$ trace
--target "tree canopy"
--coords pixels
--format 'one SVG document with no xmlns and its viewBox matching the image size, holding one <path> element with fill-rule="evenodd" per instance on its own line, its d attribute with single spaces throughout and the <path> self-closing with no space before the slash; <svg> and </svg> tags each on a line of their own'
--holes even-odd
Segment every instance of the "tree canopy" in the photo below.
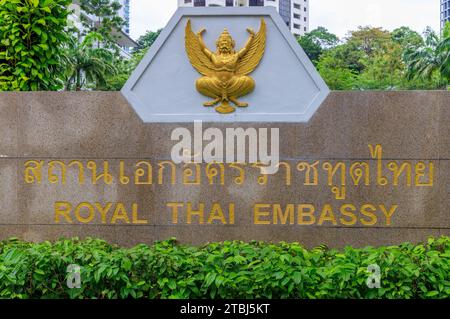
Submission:
<svg viewBox="0 0 450 319">
<path fill-rule="evenodd" d="M 138 50 L 143 50 L 147 49 L 153 45 L 160 33 L 161 33 L 162 29 L 160 29 L 155 32 L 151 31 L 147 31 L 144 35 L 140 36 L 138 40 L 137 41 L 138 46 Z"/>
<path fill-rule="evenodd" d="M 85 14 L 81 15 L 82 28 L 71 26 L 68 22 L 70 0 L 0 0 L 0 90 L 120 90 L 132 72 L 160 34 L 161 30 L 147 32 L 138 39 L 138 47 L 132 51 L 130 58 L 125 58 L 119 54 L 115 39 L 118 31 L 124 27 L 126 22 L 119 15 L 120 5 L 117 1 L 105 0 L 82 0 L 78 2 Z M 389 31 L 379 27 L 362 26 L 348 32 L 346 37 L 340 39 L 324 27 L 319 27 L 298 38 L 298 42 L 312 61 L 331 89 L 336 90 L 353 90 L 446 89 L 450 82 L 450 22 L 440 35 L 428 27 L 422 35 L 406 26 Z"/>
<path fill-rule="evenodd" d="M 315 29 L 301 37 L 298 38 L 298 42 L 305 51 L 308 56 L 315 64 L 318 62 L 319 58 L 324 51 L 331 48 L 336 46 L 339 42 L 339 38 L 335 35 L 329 32 L 325 27 L 319 27 Z"/>
<path fill-rule="evenodd" d="M 299 43 L 316 66 L 318 70 L 331 89 L 336 90 L 368 90 L 379 89 L 383 90 L 406 89 L 443 89 L 450 83 L 449 76 L 450 62 L 449 57 L 450 27 L 446 28 L 441 36 L 429 28 L 421 35 L 408 27 L 397 28 L 391 32 L 383 29 L 366 26 L 348 32 L 347 37 L 341 41 L 321 26 L 299 38 Z"/>
</svg>

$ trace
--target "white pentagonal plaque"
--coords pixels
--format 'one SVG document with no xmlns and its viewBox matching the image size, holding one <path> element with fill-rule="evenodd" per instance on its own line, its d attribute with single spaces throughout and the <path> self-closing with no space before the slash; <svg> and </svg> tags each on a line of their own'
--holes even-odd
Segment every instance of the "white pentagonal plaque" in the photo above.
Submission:
<svg viewBox="0 0 450 319">
<path fill-rule="evenodd" d="M 121 91 L 144 122 L 189 122 L 195 120 L 201 120 L 207 122 L 307 122 L 319 107 L 329 93 L 328 88 L 275 9 L 270 7 L 228 8 L 179 8 Z M 216 53 L 216 42 L 226 28 L 235 43 L 235 50 L 239 51 L 248 43 L 250 35 L 248 28 L 254 29 L 256 36 L 261 28 L 261 20 L 265 21 L 265 48 L 264 53 L 257 66 L 248 76 L 254 80 L 254 86 L 251 92 L 239 98 L 239 102 L 248 103 L 248 107 L 235 107 L 234 112 L 224 114 L 217 112 L 215 107 L 207 107 L 203 104 L 214 99 L 199 92 L 195 82 L 203 76 L 193 65 L 187 54 L 185 42 L 187 24 L 189 20 L 194 34 L 203 29 L 202 37 L 205 45 L 212 53 Z M 250 81 L 236 81 L 237 85 L 247 85 Z M 211 84 L 211 90 L 216 93 L 218 86 Z M 205 88 L 214 81 L 206 81 Z"/>
</svg>

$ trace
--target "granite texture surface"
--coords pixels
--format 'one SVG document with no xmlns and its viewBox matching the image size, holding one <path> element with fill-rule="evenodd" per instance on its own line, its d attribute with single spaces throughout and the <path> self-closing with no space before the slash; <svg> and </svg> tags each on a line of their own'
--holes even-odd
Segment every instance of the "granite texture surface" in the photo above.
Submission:
<svg viewBox="0 0 450 319">
<path fill-rule="evenodd" d="M 424 240 L 429 236 L 450 235 L 450 91 L 414 91 L 410 92 L 332 92 L 308 123 L 204 123 L 202 128 L 216 127 L 225 132 L 225 128 L 280 128 L 280 160 L 288 165 L 290 170 L 283 165 L 277 174 L 268 176 L 266 181 L 258 168 L 250 164 L 232 168 L 226 163 L 223 184 L 220 179 L 220 166 L 177 164 L 172 178 L 170 168 L 171 150 L 175 142 L 170 139 L 174 128 L 184 127 L 193 132 L 193 123 L 164 124 L 160 123 L 144 124 L 119 92 L 58 92 L 0 93 L 0 239 L 15 237 L 33 241 L 51 240 L 63 237 L 99 237 L 115 243 L 127 246 L 175 237 L 184 243 L 200 244 L 213 241 L 234 240 L 298 241 L 308 247 L 323 244 L 333 247 L 396 244 L 406 241 L 416 242 Z M 305 186 L 305 171 L 298 168 L 300 163 L 317 163 L 318 184 Z M 366 163 L 370 171 L 367 182 L 355 170 L 362 163 Z M 147 179 L 147 162 L 153 167 L 151 184 L 137 184 Z M 200 183 L 193 184 L 196 170 L 201 169 Z M 382 146 L 382 158 L 377 159 L 375 145 Z M 433 185 L 419 185 L 428 183 L 432 164 Z M 345 165 L 346 173 L 344 182 L 339 170 Z M 336 169 L 330 181 L 327 167 Z M 345 188 L 345 196 L 336 196 L 336 192 Z M 386 185 L 379 181 L 380 176 L 386 178 Z M 189 167 L 194 175 L 187 175 Z"/>
</svg>

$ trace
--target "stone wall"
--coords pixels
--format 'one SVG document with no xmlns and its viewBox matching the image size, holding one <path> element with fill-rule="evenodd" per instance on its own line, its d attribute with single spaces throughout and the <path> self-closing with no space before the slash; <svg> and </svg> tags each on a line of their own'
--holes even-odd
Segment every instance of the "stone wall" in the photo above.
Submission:
<svg viewBox="0 0 450 319">
<path fill-rule="evenodd" d="M 253 165 L 224 165 L 223 182 L 220 165 L 177 165 L 175 175 L 171 177 L 171 149 L 175 143 L 170 138 L 172 130 L 181 126 L 192 130 L 193 124 L 144 124 L 120 93 L 76 92 L 0 93 L 0 239 L 15 237 L 34 241 L 51 240 L 62 237 L 98 237 L 127 246 L 175 237 L 183 242 L 197 244 L 214 241 L 233 240 L 299 241 L 309 247 L 320 244 L 338 247 L 346 245 L 362 246 L 422 241 L 429 236 L 450 235 L 450 91 L 416 91 L 412 92 L 332 92 L 307 124 L 260 123 L 212 123 L 203 125 L 205 129 L 212 126 L 222 129 L 233 127 L 280 128 L 280 159 L 284 163 L 277 174 L 265 176 Z M 152 165 L 152 181 L 147 180 L 148 162 Z M 200 182 L 196 183 L 195 169 L 200 169 Z M 187 175 L 189 167 L 194 175 Z"/>
</svg>

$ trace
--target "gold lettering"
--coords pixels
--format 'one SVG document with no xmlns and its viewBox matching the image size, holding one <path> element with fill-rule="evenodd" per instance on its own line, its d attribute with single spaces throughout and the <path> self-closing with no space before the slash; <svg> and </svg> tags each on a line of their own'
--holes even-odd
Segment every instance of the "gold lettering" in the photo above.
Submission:
<svg viewBox="0 0 450 319">
<path fill-rule="evenodd" d="M 399 166 L 396 162 L 389 162 L 388 165 L 388 169 L 392 171 L 393 173 L 393 183 L 394 187 L 399 185 L 399 180 L 404 171 L 406 171 L 406 184 L 407 186 L 411 186 L 412 182 L 412 175 L 411 177 L 412 172 L 412 168 L 410 163 L 403 163 Z"/>
<path fill-rule="evenodd" d="M 122 220 L 129 225 L 130 221 L 128 217 L 127 212 L 125 208 L 123 203 L 117 203 L 113 216 L 111 220 L 111 224 L 116 224 L 117 220 Z"/>
<path fill-rule="evenodd" d="M 387 178 L 383 176 L 383 170 L 382 155 L 383 151 L 382 149 L 382 145 L 378 144 L 376 146 L 369 144 L 369 148 L 370 152 L 372 158 L 377 160 L 377 184 L 381 186 L 385 186 L 389 183 L 388 182 Z"/>
<path fill-rule="evenodd" d="M 177 184 L 176 183 L 176 167 L 174 163 L 170 161 L 163 161 L 158 163 L 159 168 L 158 171 L 158 184 L 161 185 L 163 184 L 164 177 L 165 165 L 169 165 L 171 173 L 170 174 L 170 183 L 173 185 Z"/>
<path fill-rule="evenodd" d="M 258 169 L 260 173 L 260 174 L 257 179 L 258 184 L 261 185 L 267 185 L 268 179 L 268 174 L 265 173 L 265 167 L 262 163 L 258 162 L 251 165 L 251 166 Z"/>
<path fill-rule="evenodd" d="M 340 222 L 344 225 L 349 226 L 353 226 L 357 222 L 357 218 L 355 214 L 353 213 L 357 210 L 356 209 L 355 205 L 351 204 L 345 204 L 341 206 L 340 211 L 343 216 L 350 217 L 350 220 L 345 219 L 341 217 L 340 220 Z"/>
<path fill-rule="evenodd" d="M 101 220 L 103 224 L 106 224 L 107 222 L 106 217 L 108 212 L 112 206 L 112 203 L 107 203 L 105 207 L 103 208 L 100 203 L 95 203 L 95 206 L 99 212 L 101 216 Z"/>
<path fill-rule="evenodd" d="M 86 167 L 92 171 L 92 176 L 91 180 L 93 185 L 96 185 L 98 181 L 102 179 L 105 184 L 111 185 L 113 182 L 113 177 L 109 172 L 109 162 L 107 161 L 103 161 L 103 171 L 105 171 L 101 174 L 97 174 L 97 163 L 94 161 L 88 161 Z"/>
<path fill-rule="evenodd" d="M 274 214 L 273 218 L 274 224 L 278 224 L 278 217 L 281 221 L 281 225 L 285 225 L 287 222 L 289 218 L 289 224 L 294 224 L 295 220 L 295 215 L 294 217 L 295 211 L 295 205 L 293 204 L 289 204 L 286 206 L 286 210 L 284 212 L 280 204 L 274 204 L 273 207 Z"/>
<path fill-rule="evenodd" d="M 199 218 L 199 224 L 204 224 L 204 203 L 199 203 L 199 208 L 198 210 L 194 210 L 192 209 L 192 205 L 193 204 L 189 203 L 187 205 L 187 223 L 190 224 L 192 223 L 192 217 L 193 215 L 197 215 Z"/>
<path fill-rule="evenodd" d="M 386 225 L 389 226 L 391 225 L 391 218 L 394 213 L 398 207 L 398 205 L 393 205 L 388 212 L 386 208 L 383 203 L 380 207 L 383 212 L 383 213 L 386 218 Z"/>
<path fill-rule="evenodd" d="M 82 162 L 74 160 L 75 161 L 71 161 L 68 166 L 69 168 L 76 165 L 77 167 L 78 165 L 78 181 L 79 185 L 83 185 L 84 183 L 84 178 L 85 180 L 84 173 L 84 167 Z"/>
<path fill-rule="evenodd" d="M 167 203 L 166 206 L 172 209 L 172 223 L 174 224 L 178 224 L 178 216 L 179 216 L 178 212 L 178 208 L 183 208 L 184 204 L 175 202 L 170 202 L 172 203 Z"/>
<path fill-rule="evenodd" d="M 125 175 L 125 165 L 124 161 L 120 161 L 119 166 L 119 179 L 120 183 L 126 185 L 130 182 L 130 178 L 129 177 Z"/>
<path fill-rule="evenodd" d="M 268 217 L 270 213 L 267 211 L 262 211 L 262 209 L 268 209 L 272 206 L 269 204 L 255 204 L 254 209 L 254 224 L 257 225 L 270 225 L 270 221 L 266 220 L 260 220 L 261 217 Z"/>
<path fill-rule="evenodd" d="M 346 198 L 346 164 L 343 162 L 339 162 L 334 165 L 329 162 L 325 162 L 322 166 L 323 169 L 327 171 L 328 179 L 327 177 L 328 184 L 331 188 L 332 193 L 335 194 L 335 199 L 342 200 Z M 335 184 L 334 181 L 334 177 L 340 170 L 340 181 Z"/>
<path fill-rule="evenodd" d="M 200 164 L 192 163 L 187 163 L 184 165 L 183 174 L 183 184 L 186 185 L 200 185 L 201 183 L 201 168 Z M 194 166 L 195 172 L 195 174 L 193 168 L 189 167 L 190 166 Z"/>
<path fill-rule="evenodd" d="M 212 224 L 215 220 L 221 220 L 219 221 L 223 224 L 227 224 L 227 222 L 220 204 L 216 203 L 214 203 L 212 208 L 207 222 L 208 224 Z"/>
<path fill-rule="evenodd" d="M 331 205 L 327 204 L 325 204 L 322 210 L 322 212 L 318 222 L 318 225 L 322 225 L 324 221 L 330 221 L 334 224 L 332 225 L 337 225 L 337 222 L 332 209 Z"/>
<path fill-rule="evenodd" d="M 86 224 L 92 222 L 95 216 L 95 210 L 93 206 L 90 203 L 84 202 L 78 205 L 75 210 L 75 215 L 78 221 Z M 87 209 L 88 214 L 87 217 L 83 217 L 81 214 L 81 210 L 84 208 L 88 208 Z"/>
<path fill-rule="evenodd" d="M 212 163 L 208 163 L 206 167 L 206 175 L 209 181 L 209 185 L 217 184 L 214 182 L 214 178 L 218 176 L 220 185 L 225 185 L 225 168 L 224 164 L 220 163 L 216 163 L 214 162 Z"/>
<path fill-rule="evenodd" d="M 372 226 L 376 224 L 377 222 L 377 217 L 375 213 L 377 209 L 376 208 L 374 205 L 370 204 L 365 204 L 361 206 L 361 214 L 362 214 L 367 217 L 371 217 L 370 218 L 368 221 L 362 218 L 360 220 L 362 224 L 368 226 Z"/>
<path fill-rule="evenodd" d="M 148 220 L 144 219 L 140 220 L 138 216 L 138 205 L 135 203 L 133 203 L 132 206 L 132 218 L 133 224 L 148 224 Z"/>
<path fill-rule="evenodd" d="M 229 224 L 233 225 L 235 222 L 235 205 L 234 203 L 230 203 L 229 206 Z"/>
<path fill-rule="evenodd" d="M 415 185 L 419 187 L 432 187 L 434 182 L 434 166 L 433 162 L 429 162 L 429 173 L 428 182 L 421 182 L 421 179 L 426 176 L 425 175 L 426 164 L 424 162 L 420 162 L 415 165 Z"/>
<path fill-rule="evenodd" d="M 44 161 L 37 161 L 31 160 L 26 162 L 25 163 L 25 182 L 28 184 L 32 184 L 36 182 L 41 185 L 42 177 L 42 166 L 44 165 Z M 33 165 L 35 166 L 30 166 Z"/>
<path fill-rule="evenodd" d="M 236 169 L 239 171 L 239 176 L 235 177 L 234 180 L 235 184 L 240 185 L 242 185 L 245 181 L 245 171 L 240 165 L 242 164 L 236 163 L 233 163 L 229 164 L 229 167 Z"/>
<path fill-rule="evenodd" d="M 153 180 L 153 175 L 152 177 L 153 172 L 151 163 L 147 161 L 140 161 L 142 162 L 138 162 L 135 166 L 136 168 L 134 176 L 134 181 L 135 185 L 151 185 Z"/>
<path fill-rule="evenodd" d="M 66 166 L 64 162 L 60 161 L 50 161 L 48 164 L 48 179 L 50 183 L 55 184 L 59 183 L 60 179 L 57 174 L 54 173 L 54 170 L 57 163 L 60 167 L 61 177 L 61 184 L 66 184 Z"/>
<path fill-rule="evenodd" d="M 73 223 L 73 221 L 71 217 L 70 218 L 70 214 L 72 207 L 71 203 L 66 202 L 55 202 L 54 206 L 55 216 L 55 223 L 60 223 L 60 219 L 62 215 L 68 223 Z"/>
<path fill-rule="evenodd" d="M 289 163 L 287 162 L 279 162 L 277 165 L 277 167 L 281 167 L 283 166 L 285 170 L 285 182 L 286 186 L 290 186 L 291 184 L 291 167 Z"/>
<path fill-rule="evenodd" d="M 370 167 L 368 163 L 364 162 L 354 162 L 350 167 L 350 174 L 351 178 L 353 181 L 354 185 L 358 186 L 360 184 L 361 180 L 364 180 L 364 185 L 369 186 L 370 184 Z"/>
<path fill-rule="evenodd" d="M 344 200 L 346 197 L 346 187 L 344 186 L 335 186 L 331 188 L 331 192 L 334 194 L 336 199 L 339 200 Z"/>
<path fill-rule="evenodd" d="M 346 164 L 343 162 L 339 162 L 334 165 L 329 162 L 325 162 L 324 164 L 323 162 L 322 168 L 327 171 L 327 180 L 328 186 L 335 186 L 333 185 L 342 186 L 346 186 Z M 339 170 L 340 172 L 340 182 L 336 184 L 334 184 L 334 177 L 338 172 Z"/>
<path fill-rule="evenodd" d="M 316 219 L 314 215 L 315 211 L 315 207 L 313 205 L 309 204 L 302 204 L 298 205 L 298 224 L 301 225 L 311 225 L 315 224 Z M 305 221 L 303 217 L 308 217 L 310 221 Z"/>
<path fill-rule="evenodd" d="M 300 162 L 297 166 L 297 170 L 301 171 L 305 171 L 306 169 L 304 185 L 307 186 L 314 186 L 318 185 L 318 170 L 317 166 L 319 165 L 320 161 L 317 161 L 312 164 L 310 164 L 307 162 Z M 311 181 L 311 170 L 313 173 L 313 181 Z"/>
</svg>

